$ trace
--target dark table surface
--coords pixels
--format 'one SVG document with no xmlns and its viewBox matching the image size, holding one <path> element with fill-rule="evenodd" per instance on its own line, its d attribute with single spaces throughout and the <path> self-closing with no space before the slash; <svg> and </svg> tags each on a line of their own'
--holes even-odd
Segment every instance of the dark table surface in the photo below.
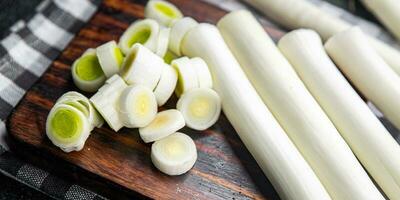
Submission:
<svg viewBox="0 0 400 200">
<path fill-rule="evenodd" d="M 33 14 L 35 7 L 43 0 L 0 0 L 0 38 L 3 38 L 7 33 L 8 28 L 14 24 L 17 20 L 26 18 Z M 45 199 L 49 199 L 45 195 L 22 184 L 0 173 L 0 200 L 7 199 L 36 199 L 40 200 Z M 356 14 L 364 17 L 373 21 L 376 20 L 362 7 L 358 1 L 354 0 L 326 0 L 339 6 L 347 9 Z"/>
</svg>

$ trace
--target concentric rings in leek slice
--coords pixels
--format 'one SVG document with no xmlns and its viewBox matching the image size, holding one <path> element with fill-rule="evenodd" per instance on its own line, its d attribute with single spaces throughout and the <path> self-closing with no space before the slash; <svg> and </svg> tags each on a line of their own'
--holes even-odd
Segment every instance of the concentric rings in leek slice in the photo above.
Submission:
<svg viewBox="0 0 400 200">
<path fill-rule="evenodd" d="M 148 18 L 156 20 L 156 21 L 165 26 L 170 26 L 173 21 L 177 19 L 179 19 L 183 17 L 183 15 L 179 9 L 174 5 L 166 1 L 158 0 L 150 0 L 147 4 L 145 8 L 145 17 Z"/>
</svg>

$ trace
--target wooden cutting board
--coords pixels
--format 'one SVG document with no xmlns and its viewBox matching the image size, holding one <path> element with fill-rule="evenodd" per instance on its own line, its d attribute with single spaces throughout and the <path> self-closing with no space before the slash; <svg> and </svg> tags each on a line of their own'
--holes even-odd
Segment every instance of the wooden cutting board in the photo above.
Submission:
<svg viewBox="0 0 400 200">
<path fill-rule="evenodd" d="M 226 118 L 222 115 L 217 124 L 209 130 L 202 132 L 194 131 L 186 128 L 182 130 L 194 139 L 198 152 L 198 159 L 194 167 L 187 174 L 173 177 L 162 174 L 152 164 L 150 158 L 150 145 L 142 142 L 136 129 L 123 129 L 116 133 L 107 126 L 93 131 L 82 151 L 67 154 L 52 145 L 45 135 L 45 123 L 47 115 L 57 98 L 67 91 L 80 91 L 73 85 L 70 69 L 71 64 L 88 48 L 95 47 L 110 40 L 117 40 L 128 26 L 137 19 L 143 18 L 143 12 L 146 1 L 110 0 L 104 0 L 98 11 L 79 33 L 34 86 L 27 93 L 13 113 L 7 124 L 9 132 L 18 144 L 16 151 L 22 154 L 27 154 L 25 145 L 44 154 L 47 160 L 56 159 L 61 160 L 67 164 L 75 166 L 95 179 L 106 180 L 127 190 L 144 197 L 159 199 L 278 199 L 278 196 Z M 216 23 L 225 12 L 199 0 L 170 0 L 182 10 L 184 14 L 192 17 L 201 22 Z M 275 40 L 280 37 L 282 33 L 270 27 L 265 28 Z M 175 108 L 176 98 L 172 98 L 165 108 Z M 65 167 L 62 163 L 57 164 L 49 162 L 53 165 Z M 64 170 L 68 177 L 68 170 Z M 92 94 L 86 94 L 89 98 Z"/>
</svg>

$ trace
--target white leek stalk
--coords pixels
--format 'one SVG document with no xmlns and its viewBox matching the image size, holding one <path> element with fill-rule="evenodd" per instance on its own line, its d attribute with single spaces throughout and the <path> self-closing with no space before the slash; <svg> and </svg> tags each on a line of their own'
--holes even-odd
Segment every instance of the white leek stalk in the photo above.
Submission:
<svg viewBox="0 0 400 200">
<path fill-rule="evenodd" d="M 164 173 L 172 176 L 175 175 L 180 175 L 185 173 L 191 169 L 194 165 L 197 159 L 197 151 L 196 146 L 193 140 L 188 136 L 182 133 L 177 132 L 153 143 L 151 149 L 151 159 L 155 167 Z"/>
<path fill-rule="evenodd" d="M 123 122 L 125 127 L 132 128 L 144 127 L 148 125 L 155 117 L 157 113 L 157 102 L 153 92 L 148 88 L 144 86 L 140 85 L 136 85 L 134 86 L 130 86 L 124 89 L 121 94 L 118 103 L 118 110 L 120 114 L 121 119 Z"/>
<path fill-rule="evenodd" d="M 172 61 L 171 66 L 177 71 L 178 75 L 178 80 L 177 85 L 175 91 L 178 97 L 179 96 L 184 93 L 192 89 L 200 87 L 199 86 L 198 77 L 195 69 L 192 65 L 192 63 L 188 57 L 182 57 Z"/>
<path fill-rule="evenodd" d="M 218 27 L 224 39 L 261 97 L 281 125 L 313 169 L 333 199 L 384 199 L 353 154 L 351 150 L 332 123 L 301 81 L 289 63 L 278 50 L 274 43 L 250 12 L 242 10 L 225 15 L 218 23 Z"/>
<path fill-rule="evenodd" d="M 161 77 L 162 69 L 165 65 L 164 61 L 158 56 L 144 46 L 137 43 L 131 48 L 124 61 L 122 69 L 120 73 L 122 78 L 130 85 L 142 85 L 146 86 L 152 90 L 155 88 Z"/>
<path fill-rule="evenodd" d="M 79 151 L 83 148 L 84 144 L 88 137 L 90 133 L 91 129 L 91 125 L 89 121 L 86 117 L 81 111 L 74 107 L 66 104 L 56 104 L 51 110 L 47 118 L 46 123 L 46 134 L 53 144 L 61 149 L 66 152 Z"/>
<path fill-rule="evenodd" d="M 209 88 L 197 88 L 189 90 L 182 95 L 179 99 L 177 103 L 177 108 L 182 114 L 185 120 L 187 126 L 195 130 L 205 130 L 215 124 L 218 119 L 220 115 L 221 109 L 221 101 L 219 96 L 216 92 Z"/>
<path fill-rule="evenodd" d="M 262 101 L 242 70 L 240 66 L 228 48 L 218 30 L 215 26 L 208 24 L 200 24 L 189 32 L 184 39 L 182 46 L 183 54 L 193 57 L 201 57 L 209 66 L 214 82 L 214 88 L 220 96 L 222 101 L 222 107 L 225 114 L 246 146 L 277 191 L 282 199 L 323 200 L 331 199 L 312 170 Z"/>
<path fill-rule="evenodd" d="M 142 128 L 139 128 L 140 137 L 141 137 L 143 141 L 147 143 L 157 141 L 170 135 L 174 133 L 185 126 L 185 121 L 183 115 L 178 110 L 174 109 L 169 109 L 171 110 L 166 110 L 158 113 L 150 124 Z"/>
<path fill-rule="evenodd" d="M 169 48 L 172 52 L 178 56 L 182 56 L 181 47 L 181 43 L 184 37 L 187 32 L 198 24 L 193 18 L 188 17 L 184 17 L 184 18 L 174 21 L 172 27 L 171 25 L 171 30 L 169 42 Z"/>
<path fill-rule="evenodd" d="M 157 21 L 161 24 L 165 26 L 170 26 L 173 21 L 179 19 L 183 17 L 183 15 L 179 9 L 174 5 L 173 4 L 166 1 L 160 0 L 151 0 L 146 4 L 145 11 L 145 18 L 148 18 L 153 19 Z"/>
<path fill-rule="evenodd" d="M 80 58 L 77 59 L 73 64 L 71 69 L 72 73 L 73 80 L 76 86 L 81 90 L 87 92 L 95 92 L 103 85 L 106 78 L 102 70 L 98 59 L 96 55 L 96 50 L 90 48 L 85 51 Z"/>
<path fill-rule="evenodd" d="M 311 30 L 297 30 L 285 35 L 279 42 L 279 47 L 282 52 L 291 63 L 299 76 L 338 129 L 357 157 L 390 199 L 400 199 L 400 147 L 363 100 L 362 100 L 329 58 L 325 51 L 319 35 L 315 32 Z"/>
<path fill-rule="evenodd" d="M 197 76 L 199 88 L 212 88 L 212 79 L 211 74 L 207 65 L 204 60 L 198 57 L 195 57 L 190 60 L 194 69 L 195 69 Z"/>
<path fill-rule="evenodd" d="M 271 18 L 276 22 L 290 29 L 307 28 L 315 30 L 323 39 L 325 41 L 335 34 L 345 30 L 351 27 L 351 25 L 345 21 L 329 14 L 321 10 L 307 0 L 244 0 L 262 12 L 267 16 Z M 400 75 L 400 51 L 374 38 L 370 37 L 368 39 L 376 50 L 385 61 Z M 379 2 L 382 0 L 374 0 Z"/>
<path fill-rule="evenodd" d="M 397 38 L 398 39 L 400 39 L 400 6 L 399 1 L 395 0 L 363 0 L 361 2 L 387 27 Z"/>
<path fill-rule="evenodd" d="M 145 19 L 143 20 L 138 20 L 131 24 L 123 34 L 120 38 L 120 39 L 118 44 L 124 54 L 127 55 L 134 44 L 139 43 L 143 45 L 153 52 L 157 52 L 157 46 L 160 28 L 160 25 L 155 20 L 151 19 Z"/>
<path fill-rule="evenodd" d="M 161 28 L 161 30 L 159 32 L 157 45 L 157 49 L 155 53 L 161 57 L 164 57 L 166 54 L 168 50 L 169 40 L 169 38 L 171 30 L 170 28 Z"/>
<path fill-rule="evenodd" d="M 118 104 L 120 96 L 122 92 L 127 86 L 123 79 L 119 75 L 114 75 L 106 81 L 106 83 L 99 89 L 97 93 L 90 98 L 90 100 L 94 106 L 107 123 L 114 131 L 118 131 L 119 129 L 123 127 L 123 122 L 119 115 L 118 108 Z"/>
<path fill-rule="evenodd" d="M 352 28 L 336 35 L 327 41 L 325 47 L 329 55 L 335 62 L 342 71 L 361 92 L 368 100 L 372 101 L 385 116 L 400 130 L 400 78 L 384 61 L 369 44 L 366 37 L 359 28 Z"/>
<path fill-rule="evenodd" d="M 109 78 L 113 75 L 118 73 L 120 69 L 123 62 L 124 57 L 120 49 L 117 45 L 115 41 L 110 41 L 106 43 L 98 47 L 97 46 L 96 52 L 101 68 L 107 78 Z"/>
<path fill-rule="evenodd" d="M 161 77 L 155 89 L 154 90 L 154 94 L 156 98 L 158 106 L 161 106 L 165 104 L 172 95 L 175 89 L 177 83 L 178 77 L 176 70 L 169 65 L 165 64 L 164 68 L 163 66 Z"/>
</svg>

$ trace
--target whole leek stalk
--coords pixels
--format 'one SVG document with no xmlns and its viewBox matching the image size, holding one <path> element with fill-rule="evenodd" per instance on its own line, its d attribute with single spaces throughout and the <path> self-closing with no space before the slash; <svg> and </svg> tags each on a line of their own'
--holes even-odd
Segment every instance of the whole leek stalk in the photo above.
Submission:
<svg viewBox="0 0 400 200">
<path fill-rule="evenodd" d="M 333 199 L 371 200 L 384 199 L 353 154 L 351 150 L 324 112 L 301 81 L 289 63 L 279 51 L 271 39 L 250 12 L 241 10 L 226 15 L 218 23 L 218 27 L 225 41 L 265 103 L 313 169 Z"/>
</svg>

